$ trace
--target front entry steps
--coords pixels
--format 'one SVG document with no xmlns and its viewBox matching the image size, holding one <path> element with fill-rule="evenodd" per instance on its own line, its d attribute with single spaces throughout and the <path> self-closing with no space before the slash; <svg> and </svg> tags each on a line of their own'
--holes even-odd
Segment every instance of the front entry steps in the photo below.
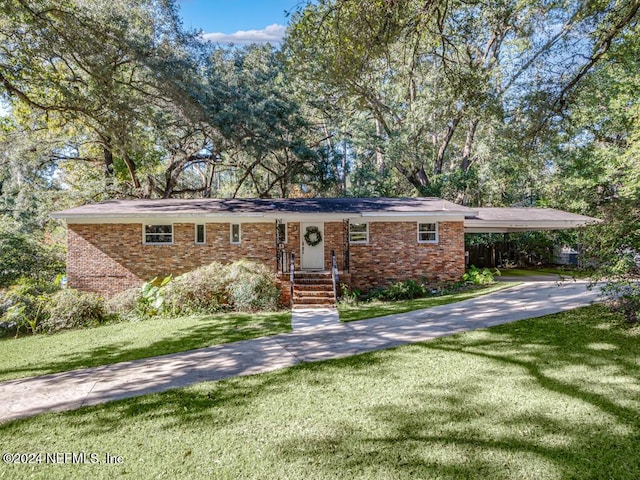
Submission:
<svg viewBox="0 0 640 480">
<path fill-rule="evenodd" d="M 335 308 L 336 304 L 336 299 L 334 294 L 332 276 L 330 272 L 321 271 L 317 272 L 303 271 L 295 271 L 292 305 L 294 309 L 317 308 Z"/>
</svg>

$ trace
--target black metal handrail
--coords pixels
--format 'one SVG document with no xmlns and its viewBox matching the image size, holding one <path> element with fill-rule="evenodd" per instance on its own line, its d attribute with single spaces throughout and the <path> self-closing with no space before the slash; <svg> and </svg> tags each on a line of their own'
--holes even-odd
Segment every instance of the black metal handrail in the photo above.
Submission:
<svg viewBox="0 0 640 480">
<path fill-rule="evenodd" d="M 338 294 L 339 276 L 337 264 L 337 258 L 336 260 L 335 250 L 331 250 L 332 267 L 331 269 L 332 277 L 332 281 L 334 294 L 334 298 L 337 302 L 338 298 Z"/>
<path fill-rule="evenodd" d="M 295 253 L 291 251 L 290 262 L 290 272 L 289 270 L 290 278 L 290 301 L 291 307 L 293 307 L 294 293 L 294 287 L 295 277 L 294 273 L 295 267 Z"/>
</svg>

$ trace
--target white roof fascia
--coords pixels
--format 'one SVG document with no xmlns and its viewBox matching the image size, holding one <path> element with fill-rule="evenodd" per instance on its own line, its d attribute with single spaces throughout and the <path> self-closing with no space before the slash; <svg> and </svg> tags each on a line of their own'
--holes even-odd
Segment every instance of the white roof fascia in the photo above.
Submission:
<svg viewBox="0 0 640 480">
<path fill-rule="evenodd" d="M 137 215 L 128 213 L 118 214 L 84 214 L 52 215 L 53 218 L 66 220 L 67 224 L 115 224 L 122 223 L 151 224 L 160 222 L 181 223 L 244 223 L 252 223 L 271 222 L 277 219 L 288 222 L 321 221 L 342 221 L 346 219 L 356 220 L 397 222 L 423 219 L 464 221 L 464 213 L 435 211 L 437 212 L 391 212 L 338 213 L 278 213 L 274 212 L 266 213 L 167 213 L 159 212 L 151 214 Z"/>
<path fill-rule="evenodd" d="M 471 220 L 467 219 L 465 222 L 465 233 L 502 233 L 545 230 L 557 230 L 581 227 L 588 225 L 591 222 L 576 220 L 550 220 L 520 221 L 516 222 L 512 221 L 495 221 Z"/>
<path fill-rule="evenodd" d="M 446 214 L 444 215 L 440 212 L 427 213 L 423 212 L 424 213 L 418 214 L 395 216 L 364 216 L 360 217 L 363 222 L 410 222 L 450 222 L 455 221 L 464 222 L 464 214 Z"/>
<path fill-rule="evenodd" d="M 477 212 L 473 211 L 454 211 L 438 210 L 440 211 L 404 212 L 363 212 L 361 217 L 428 217 L 432 216 L 445 217 L 463 217 L 473 215 L 477 215 Z"/>
<path fill-rule="evenodd" d="M 266 218 L 261 214 L 230 214 L 226 215 L 190 214 L 170 214 L 156 213 L 158 214 L 140 216 L 128 214 L 119 214 L 89 215 L 81 214 L 65 216 L 58 216 L 52 217 L 66 220 L 66 224 L 129 224 L 133 223 L 138 224 L 157 224 L 161 222 L 178 223 L 247 223 L 271 222 L 271 219 Z"/>
</svg>

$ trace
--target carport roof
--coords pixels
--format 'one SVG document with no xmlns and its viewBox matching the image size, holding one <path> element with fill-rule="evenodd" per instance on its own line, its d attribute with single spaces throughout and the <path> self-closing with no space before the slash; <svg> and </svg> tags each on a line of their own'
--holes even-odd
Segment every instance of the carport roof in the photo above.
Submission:
<svg viewBox="0 0 640 480">
<path fill-rule="evenodd" d="M 465 233 L 505 233 L 531 231 L 554 230 L 574 228 L 602 222 L 601 220 L 591 217 L 572 213 L 560 210 L 548 208 L 509 207 L 483 207 L 474 209 L 478 214 L 465 216 Z"/>
</svg>

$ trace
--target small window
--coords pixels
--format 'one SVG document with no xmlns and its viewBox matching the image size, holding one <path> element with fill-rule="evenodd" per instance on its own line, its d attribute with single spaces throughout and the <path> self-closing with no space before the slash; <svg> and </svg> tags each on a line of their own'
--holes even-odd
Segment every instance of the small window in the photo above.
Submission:
<svg viewBox="0 0 640 480">
<path fill-rule="evenodd" d="M 230 237 L 230 243 L 235 244 L 240 244 L 241 242 L 241 231 L 240 224 L 231 224 Z"/>
<path fill-rule="evenodd" d="M 144 244 L 173 244 L 173 225 L 144 225 Z"/>
<path fill-rule="evenodd" d="M 278 223 L 277 226 L 277 242 L 278 244 L 282 244 L 287 243 L 287 224 L 285 223 Z"/>
<path fill-rule="evenodd" d="M 198 244 L 205 244 L 206 242 L 206 234 L 205 225 L 203 224 L 196 224 L 195 227 L 195 243 Z"/>
<path fill-rule="evenodd" d="M 437 223 L 418 223 L 418 243 L 437 243 L 438 239 L 437 236 Z"/>
<path fill-rule="evenodd" d="M 349 243 L 368 243 L 368 223 L 349 223 Z"/>
</svg>

